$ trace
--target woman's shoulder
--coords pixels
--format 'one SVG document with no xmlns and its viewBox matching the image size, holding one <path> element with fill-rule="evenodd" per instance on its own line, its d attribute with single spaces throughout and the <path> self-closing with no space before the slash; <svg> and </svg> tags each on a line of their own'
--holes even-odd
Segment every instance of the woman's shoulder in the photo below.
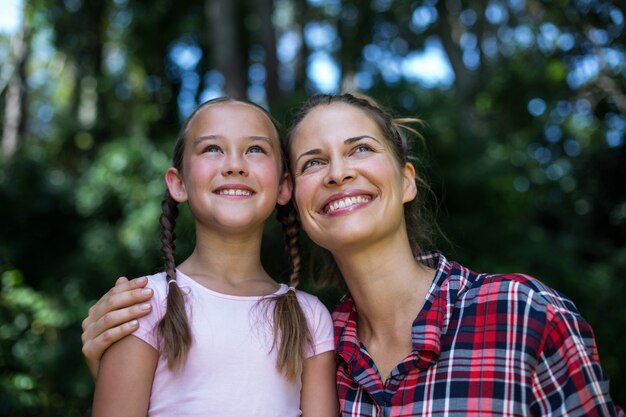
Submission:
<svg viewBox="0 0 626 417">
<path fill-rule="evenodd" d="M 555 289 L 549 286 L 536 277 L 522 273 L 483 273 L 477 275 L 475 280 L 468 290 L 468 293 L 477 293 L 482 295 L 486 295 L 490 298 L 503 299 L 525 303 L 532 303 L 534 307 L 539 308 L 543 307 L 580 315 L 573 301 L 567 296 Z"/>
</svg>

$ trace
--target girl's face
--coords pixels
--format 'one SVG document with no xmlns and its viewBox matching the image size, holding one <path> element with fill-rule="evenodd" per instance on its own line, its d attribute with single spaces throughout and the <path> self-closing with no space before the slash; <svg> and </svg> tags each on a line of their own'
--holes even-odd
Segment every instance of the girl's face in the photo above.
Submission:
<svg viewBox="0 0 626 417">
<path fill-rule="evenodd" d="M 166 172 L 166 179 L 171 196 L 179 202 L 189 201 L 189 205 L 198 225 L 205 225 L 231 233 L 261 227 L 273 210 L 276 204 L 286 204 L 291 196 L 291 182 L 282 169 L 278 134 L 273 124 L 263 112 L 251 105 L 235 102 L 221 102 L 206 106 L 195 114 L 190 122 L 185 137 L 185 147 L 183 155 L 183 173 L 172 167 Z"/>
<path fill-rule="evenodd" d="M 290 146 L 291 171 L 294 177 L 294 197 L 304 229 L 314 242 L 328 250 L 335 251 L 371 244 L 394 234 L 406 232 L 402 205 L 416 196 L 414 168 L 411 164 L 401 166 L 393 156 L 388 140 L 384 137 L 379 127 L 365 111 L 344 103 L 336 102 L 315 107 L 302 120 L 291 135 Z"/>
</svg>

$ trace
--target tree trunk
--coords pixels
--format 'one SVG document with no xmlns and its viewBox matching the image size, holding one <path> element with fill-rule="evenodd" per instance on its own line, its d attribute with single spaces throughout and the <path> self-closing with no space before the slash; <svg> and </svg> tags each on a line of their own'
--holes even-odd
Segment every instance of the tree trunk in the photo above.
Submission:
<svg viewBox="0 0 626 417">
<path fill-rule="evenodd" d="M 241 44 L 238 33 L 237 22 L 237 2 L 233 0 L 206 0 L 205 7 L 208 25 L 211 31 L 210 36 L 211 40 L 213 61 L 217 69 L 223 76 L 225 80 L 224 90 L 226 95 L 241 98 L 246 96 L 247 83 L 246 72 L 241 57 Z"/>
<path fill-rule="evenodd" d="M 260 19 L 260 41 L 264 48 L 266 56 L 265 59 L 266 79 L 266 83 L 265 87 L 267 96 L 267 100 L 270 107 L 277 102 L 280 97 L 280 92 L 278 84 L 278 61 L 276 49 L 276 35 L 273 23 L 273 18 L 274 0 L 257 0 L 254 4 L 257 13 Z"/>
<path fill-rule="evenodd" d="M 26 66 L 30 51 L 30 27 L 24 22 L 20 31 L 13 40 L 13 50 L 14 66 L 12 74 L 8 83 L 5 102 L 4 123 L 2 135 L 2 155 L 5 162 L 10 161 L 18 148 L 19 141 L 23 139 L 25 131 L 26 85 Z"/>
<path fill-rule="evenodd" d="M 308 4 L 306 0 L 300 0 L 295 3 L 296 13 L 296 28 L 299 33 L 302 43 L 297 55 L 294 72 L 295 86 L 294 91 L 304 91 L 306 88 L 308 59 L 310 54 L 310 50 L 306 44 L 304 34 L 304 29 L 309 18 Z"/>
</svg>

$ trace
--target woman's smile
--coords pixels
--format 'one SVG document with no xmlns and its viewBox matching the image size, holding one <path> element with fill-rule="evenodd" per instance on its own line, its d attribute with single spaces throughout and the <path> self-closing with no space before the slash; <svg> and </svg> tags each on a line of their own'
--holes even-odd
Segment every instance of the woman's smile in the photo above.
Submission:
<svg viewBox="0 0 626 417">
<path fill-rule="evenodd" d="M 328 198 L 320 211 L 321 214 L 328 215 L 339 215 L 348 213 L 366 206 L 373 200 L 372 194 L 366 193 L 360 190 L 350 190 L 342 193 L 335 194 Z"/>
<path fill-rule="evenodd" d="M 340 102 L 314 108 L 298 125 L 291 138 L 291 158 L 295 181 L 294 198 L 299 211 L 303 228 L 316 243 L 328 249 L 337 245 L 348 247 L 351 243 L 378 242 L 401 231 L 403 226 L 403 204 L 413 197 L 406 185 L 414 181 L 414 177 L 405 175 L 405 171 L 390 151 L 388 141 L 374 121 L 360 109 Z M 340 218 L 340 222 L 333 220 Z"/>
</svg>

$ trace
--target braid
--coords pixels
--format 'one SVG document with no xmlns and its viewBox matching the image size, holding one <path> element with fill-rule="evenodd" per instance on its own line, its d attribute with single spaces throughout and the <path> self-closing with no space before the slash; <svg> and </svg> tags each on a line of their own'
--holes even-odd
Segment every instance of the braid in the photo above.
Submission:
<svg viewBox="0 0 626 417">
<path fill-rule="evenodd" d="M 163 255 L 167 282 L 167 309 L 163 319 L 159 322 L 158 329 L 163 345 L 163 354 L 167 358 L 169 368 L 175 368 L 183 363 L 192 341 L 190 329 L 184 303 L 184 298 L 181 290 L 176 283 L 176 274 L 174 253 L 175 247 L 175 235 L 174 231 L 178 210 L 178 204 L 171 196 L 167 190 L 162 202 L 162 214 L 160 218 L 161 228 L 161 240 L 162 246 L 161 251 Z"/>
<path fill-rule="evenodd" d="M 290 271 L 289 280 L 290 286 L 295 288 L 299 283 L 299 277 L 302 264 L 302 260 L 300 252 L 299 237 L 299 225 L 295 211 L 292 205 L 288 204 L 289 205 L 277 205 L 277 219 L 283 226 L 283 230 L 285 237 L 286 245 L 285 249 L 290 263 Z"/>
<path fill-rule="evenodd" d="M 298 300 L 295 289 L 299 283 L 301 264 L 301 257 L 299 243 L 299 225 L 292 203 L 277 207 L 277 218 L 283 226 L 286 242 L 286 251 L 288 255 L 290 264 L 289 288 L 286 293 L 276 297 L 273 316 L 274 332 L 273 349 L 277 347 L 277 368 L 285 373 L 288 379 L 294 379 L 301 375 L 307 347 L 311 345 L 311 336 L 306 317 Z"/>
</svg>

